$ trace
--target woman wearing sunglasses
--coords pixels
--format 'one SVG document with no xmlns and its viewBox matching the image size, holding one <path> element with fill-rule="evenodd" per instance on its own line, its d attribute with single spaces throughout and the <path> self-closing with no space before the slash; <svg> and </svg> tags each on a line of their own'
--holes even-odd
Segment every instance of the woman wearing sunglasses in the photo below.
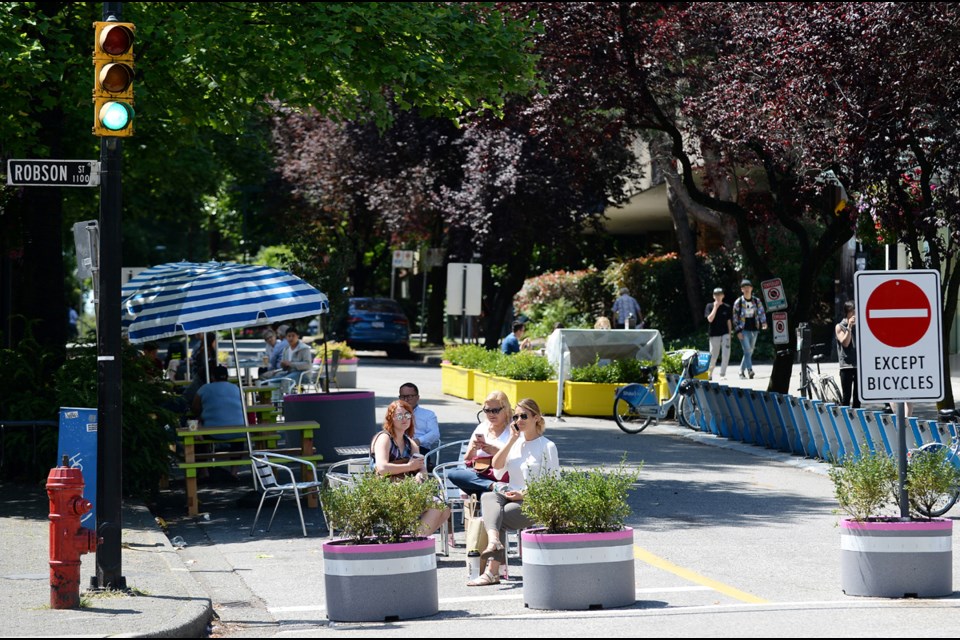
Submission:
<svg viewBox="0 0 960 640">
<path fill-rule="evenodd" d="M 464 456 L 468 468 L 452 470 L 447 474 L 448 479 L 464 493 L 478 497 L 483 493 L 490 491 L 493 484 L 498 480 L 491 467 L 493 457 L 510 439 L 508 426 L 512 413 L 510 402 L 506 394 L 501 391 L 494 391 L 486 397 L 482 409 L 485 419 L 473 432 Z"/>
<path fill-rule="evenodd" d="M 493 468 L 500 474 L 509 473 L 509 480 L 496 485 L 496 489 L 481 496 L 482 515 L 488 534 L 488 545 L 481 555 L 480 563 L 483 573 L 475 580 L 468 582 L 468 586 L 485 586 L 499 583 L 499 569 L 501 562 L 505 561 L 505 550 L 501 540 L 507 529 L 522 529 L 535 525 L 533 521 L 521 512 L 521 508 L 527 482 L 542 475 L 559 471 L 558 453 L 555 444 L 542 435 L 545 429 L 545 422 L 536 402 L 530 398 L 519 401 L 513 413 L 508 443 L 493 456 Z"/>
<path fill-rule="evenodd" d="M 382 431 L 375 435 L 370 446 L 372 464 L 377 474 L 401 478 L 405 476 L 414 475 L 420 483 L 426 479 L 424 458 L 419 452 L 419 448 L 413 437 L 415 432 L 412 406 L 404 401 L 396 400 L 387 407 Z M 439 509 L 429 509 L 421 515 L 418 535 L 425 536 L 432 534 L 446 521 L 450 513 L 449 508 Z"/>
</svg>

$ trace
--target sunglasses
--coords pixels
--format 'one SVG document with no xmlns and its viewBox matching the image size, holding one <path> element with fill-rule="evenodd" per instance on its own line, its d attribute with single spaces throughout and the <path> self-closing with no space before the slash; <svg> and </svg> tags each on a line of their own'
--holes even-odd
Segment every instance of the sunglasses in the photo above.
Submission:
<svg viewBox="0 0 960 640">
<path fill-rule="evenodd" d="M 513 421 L 516 422 L 522 420 L 526 420 L 530 417 L 529 414 L 525 413 L 521 413 L 519 414 L 515 414 L 513 417 Z"/>
<path fill-rule="evenodd" d="M 395 419 L 403 421 L 403 420 L 407 420 L 412 418 L 412 414 L 408 413 L 395 413 L 394 418 Z"/>
<path fill-rule="evenodd" d="M 485 414 L 490 415 L 498 415 L 504 409 L 501 407 L 498 407 L 494 408 L 483 408 L 482 410 Z"/>
<path fill-rule="evenodd" d="M 402 394 L 398 396 L 398 398 L 405 401 L 407 400 L 414 399 L 419 397 L 418 394 Z"/>
</svg>

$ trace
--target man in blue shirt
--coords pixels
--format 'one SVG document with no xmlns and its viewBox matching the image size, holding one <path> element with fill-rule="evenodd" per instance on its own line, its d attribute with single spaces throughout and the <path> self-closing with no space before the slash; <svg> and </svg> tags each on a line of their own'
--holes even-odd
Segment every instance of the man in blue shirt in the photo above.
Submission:
<svg viewBox="0 0 960 640">
<path fill-rule="evenodd" d="M 408 382 L 400 386 L 399 393 L 399 399 L 409 404 L 413 409 L 415 433 L 413 438 L 418 444 L 420 453 L 424 454 L 440 445 L 440 433 L 437 416 L 434 412 L 419 405 L 419 389 L 414 383 Z"/>
<path fill-rule="evenodd" d="M 643 329 L 643 320 L 640 306 L 636 299 L 631 296 L 629 290 L 625 287 L 619 288 L 619 296 L 612 307 L 617 329 Z"/>
<path fill-rule="evenodd" d="M 519 321 L 512 324 L 512 333 L 504 338 L 501 345 L 501 351 L 508 355 L 519 352 L 520 350 L 529 348 L 530 343 L 529 339 L 524 339 L 523 336 L 525 332 L 525 325 Z"/>
</svg>

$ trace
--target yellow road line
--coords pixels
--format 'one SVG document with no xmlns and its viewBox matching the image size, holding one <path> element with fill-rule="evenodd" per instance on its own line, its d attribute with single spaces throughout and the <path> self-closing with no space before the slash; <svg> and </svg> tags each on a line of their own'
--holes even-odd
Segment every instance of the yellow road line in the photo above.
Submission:
<svg viewBox="0 0 960 640">
<path fill-rule="evenodd" d="M 769 601 L 706 577 L 672 563 L 649 552 L 634 544 L 634 557 L 654 567 L 668 572 L 695 583 L 703 585 L 723 594 L 746 603 L 759 604 L 767 604 Z"/>
</svg>

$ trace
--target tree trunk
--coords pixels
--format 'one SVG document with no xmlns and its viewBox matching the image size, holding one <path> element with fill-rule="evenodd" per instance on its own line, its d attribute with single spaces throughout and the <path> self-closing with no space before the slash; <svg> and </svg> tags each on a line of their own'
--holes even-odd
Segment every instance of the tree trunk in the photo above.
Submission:
<svg viewBox="0 0 960 640">
<path fill-rule="evenodd" d="M 679 254 L 685 282 L 687 299 L 694 329 L 699 329 L 705 318 L 703 314 L 704 306 L 701 294 L 703 287 L 697 271 L 696 252 L 696 239 L 688 218 L 686 208 L 668 181 L 667 186 L 667 193 L 668 203 L 677 238 Z"/>
</svg>

